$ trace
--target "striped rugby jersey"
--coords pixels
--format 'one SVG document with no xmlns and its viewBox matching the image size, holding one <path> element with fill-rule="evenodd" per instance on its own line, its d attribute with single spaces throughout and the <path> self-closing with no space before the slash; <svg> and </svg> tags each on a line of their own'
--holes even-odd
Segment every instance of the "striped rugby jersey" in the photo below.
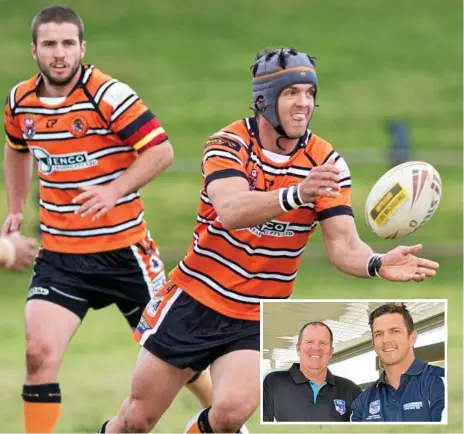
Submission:
<svg viewBox="0 0 464 434">
<path fill-rule="evenodd" d="M 259 302 L 264 299 L 288 298 L 291 294 L 302 255 L 309 238 L 320 220 L 343 214 L 353 215 L 350 203 L 351 179 L 347 164 L 333 149 L 329 143 L 308 131 L 302 138 L 290 158 L 271 153 L 261 147 L 255 117 L 235 122 L 214 134 L 206 143 L 202 165 L 203 181 L 200 197 L 199 211 L 192 244 L 184 258 L 170 274 L 171 280 L 200 302 L 226 316 L 248 320 L 259 320 Z M 331 156 L 336 157 L 336 165 L 341 170 L 340 177 L 341 195 L 335 198 L 322 197 L 315 201 L 258 226 L 236 230 L 225 230 L 207 194 L 207 185 L 215 179 L 240 176 L 248 180 L 251 190 L 270 191 L 300 183 L 310 172 L 311 168 L 326 163 Z"/>
<path fill-rule="evenodd" d="M 43 246 L 47 250 L 65 253 L 92 253 L 113 250 L 129 246 L 143 239 L 146 234 L 143 207 L 138 191 L 120 198 L 115 207 L 99 220 L 92 222 L 90 216 L 83 218 L 73 213 L 79 205 L 72 205 L 72 199 L 81 192 L 76 188 L 80 185 L 90 186 L 104 184 L 117 178 L 136 160 L 137 154 L 166 140 L 167 135 L 157 119 L 130 87 L 107 75 L 90 65 L 83 65 L 81 75 L 75 88 L 60 104 L 51 106 L 38 99 L 37 90 L 42 78 L 40 74 L 15 86 L 10 92 L 5 107 L 5 124 L 7 145 L 18 152 L 31 152 L 37 161 L 39 181 L 40 209 L 40 224 Z"/>
</svg>

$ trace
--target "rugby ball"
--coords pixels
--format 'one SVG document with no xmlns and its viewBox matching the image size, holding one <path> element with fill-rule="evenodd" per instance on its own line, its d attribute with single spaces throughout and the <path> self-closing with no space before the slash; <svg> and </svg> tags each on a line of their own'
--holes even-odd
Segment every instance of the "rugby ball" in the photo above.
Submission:
<svg viewBox="0 0 464 434">
<path fill-rule="evenodd" d="M 437 209 L 441 198 L 442 187 L 440 175 L 430 164 L 419 161 L 410 161 L 394 167 L 382 176 L 375 184 L 370 192 L 366 202 L 365 213 L 366 221 L 371 230 L 383 238 L 391 239 L 403 237 L 415 231 L 428 222 Z"/>
</svg>

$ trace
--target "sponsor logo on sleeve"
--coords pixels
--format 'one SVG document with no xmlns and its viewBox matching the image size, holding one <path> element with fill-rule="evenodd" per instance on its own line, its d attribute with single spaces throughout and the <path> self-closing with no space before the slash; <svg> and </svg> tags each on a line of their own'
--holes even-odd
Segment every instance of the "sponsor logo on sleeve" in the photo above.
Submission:
<svg viewBox="0 0 464 434">
<path fill-rule="evenodd" d="M 228 147 L 236 151 L 240 151 L 240 146 L 239 144 L 221 137 L 214 137 L 209 139 L 208 139 L 207 143 L 206 141 L 205 149 L 212 146 L 219 146 Z"/>
</svg>

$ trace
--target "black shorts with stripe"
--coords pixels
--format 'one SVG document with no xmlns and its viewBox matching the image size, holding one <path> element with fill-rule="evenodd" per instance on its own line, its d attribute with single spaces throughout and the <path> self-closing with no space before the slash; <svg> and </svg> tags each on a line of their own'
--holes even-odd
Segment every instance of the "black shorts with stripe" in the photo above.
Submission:
<svg viewBox="0 0 464 434">
<path fill-rule="evenodd" d="M 139 324 L 134 333 L 134 337 L 140 344 L 154 355 L 168 363 L 181 369 L 188 367 L 196 371 L 203 370 L 221 356 L 239 350 L 260 350 L 260 322 L 227 317 L 200 303 L 175 284 L 168 282 L 165 286 L 148 304 L 143 313 Z"/>
<path fill-rule="evenodd" d="M 42 249 L 37 257 L 27 299 L 43 299 L 60 305 L 73 312 L 82 320 L 85 316 L 89 308 L 100 309 L 115 303 L 133 329 L 137 326 L 142 312 L 148 302 L 157 290 L 161 288 L 165 282 L 164 266 L 159 257 L 159 252 L 152 240 L 147 238 L 141 243 L 117 250 L 90 254 L 69 254 L 54 252 Z"/>
</svg>

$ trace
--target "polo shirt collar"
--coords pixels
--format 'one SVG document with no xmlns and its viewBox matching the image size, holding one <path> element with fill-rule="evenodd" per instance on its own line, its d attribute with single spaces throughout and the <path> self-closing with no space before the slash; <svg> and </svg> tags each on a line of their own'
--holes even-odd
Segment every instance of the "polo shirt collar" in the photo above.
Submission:
<svg viewBox="0 0 464 434">
<path fill-rule="evenodd" d="M 422 372 L 426 364 L 426 362 L 421 359 L 416 357 L 411 365 L 408 369 L 403 375 L 414 376 L 420 375 Z M 385 371 L 382 371 L 379 378 L 375 384 L 377 388 L 381 384 L 388 385 L 388 384 L 385 377 Z"/>
<path fill-rule="evenodd" d="M 301 384 L 306 383 L 310 380 L 308 378 L 304 376 L 300 369 L 300 364 L 298 363 L 294 363 L 289 370 L 291 376 L 293 380 L 296 384 Z M 331 385 L 335 385 L 335 378 L 332 373 L 328 369 L 327 372 L 327 376 L 325 381 L 329 384 Z"/>
</svg>

